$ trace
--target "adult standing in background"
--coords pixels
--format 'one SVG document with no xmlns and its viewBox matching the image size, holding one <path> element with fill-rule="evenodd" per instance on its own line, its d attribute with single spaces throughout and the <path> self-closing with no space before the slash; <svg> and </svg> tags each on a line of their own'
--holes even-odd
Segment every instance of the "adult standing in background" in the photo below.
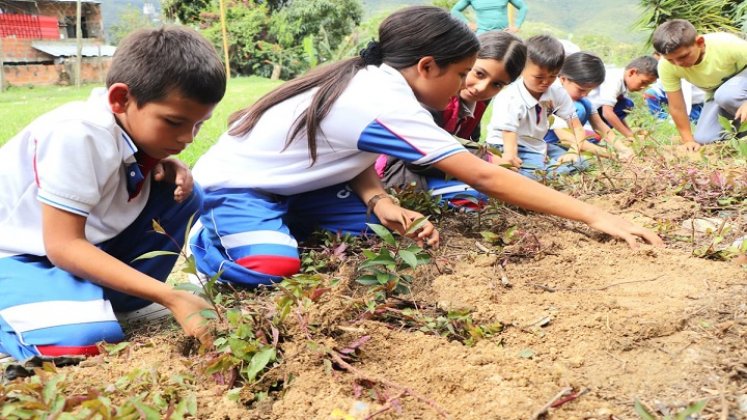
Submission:
<svg viewBox="0 0 747 420">
<path fill-rule="evenodd" d="M 478 35 L 484 32 L 495 30 L 505 30 L 513 33 L 517 32 L 525 19 L 528 9 L 525 0 L 459 0 L 451 10 L 452 14 L 469 24 L 471 28 L 475 30 Z M 476 20 L 476 24 L 470 22 L 463 13 L 466 8 L 471 6 L 475 12 Z M 509 3 L 517 9 L 517 13 L 514 22 L 509 22 L 508 9 Z"/>
</svg>

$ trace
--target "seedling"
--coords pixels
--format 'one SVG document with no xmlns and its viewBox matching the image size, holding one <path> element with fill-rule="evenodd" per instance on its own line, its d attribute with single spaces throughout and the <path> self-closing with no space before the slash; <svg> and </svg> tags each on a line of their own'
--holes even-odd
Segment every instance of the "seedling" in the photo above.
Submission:
<svg viewBox="0 0 747 420">
<path fill-rule="evenodd" d="M 408 293 L 412 280 L 410 272 L 420 266 L 430 262 L 430 255 L 424 249 L 413 243 L 403 246 L 386 227 L 378 224 L 368 224 L 369 228 L 382 240 L 383 244 L 378 253 L 371 250 L 362 250 L 366 259 L 359 267 L 360 275 L 356 281 L 361 284 L 372 287 L 375 294 L 375 300 L 380 301 L 393 294 L 401 294 Z M 404 234 L 408 235 L 417 232 L 427 221 L 429 217 L 424 217 L 414 221 Z"/>
</svg>

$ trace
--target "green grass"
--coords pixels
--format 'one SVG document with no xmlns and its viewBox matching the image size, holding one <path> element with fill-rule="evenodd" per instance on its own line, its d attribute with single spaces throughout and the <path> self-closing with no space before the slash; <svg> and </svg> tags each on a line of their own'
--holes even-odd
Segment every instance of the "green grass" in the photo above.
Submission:
<svg viewBox="0 0 747 420">
<path fill-rule="evenodd" d="M 13 88 L 0 94 L 0 145 L 2 145 L 37 117 L 67 102 L 78 100 L 85 100 L 96 85 L 90 85 L 77 89 L 73 87 L 55 87 Z M 282 82 L 257 77 L 242 77 L 230 79 L 226 94 L 223 100 L 216 108 L 211 119 L 204 124 L 197 138 L 179 157 L 191 166 L 219 137 L 226 130 L 228 116 L 235 111 L 252 103 L 264 94 Z"/>
<path fill-rule="evenodd" d="M 178 157 L 192 167 L 197 160 L 211 146 L 216 142 L 222 133 L 226 131 L 228 118 L 232 113 L 253 103 L 270 90 L 279 85 L 283 82 L 258 77 L 257 76 L 233 78 L 229 82 L 226 94 L 224 98 L 214 111 L 212 118 L 204 124 L 194 142 L 184 151 Z"/>
<path fill-rule="evenodd" d="M 13 87 L 0 94 L 0 139 L 0 145 L 2 145 L 37 117 L 61 105 L 72 101 L 85 99 L 96 85 L 87 85 L 81 88 L 56 86 L 46 87 Z"/>
</svg>

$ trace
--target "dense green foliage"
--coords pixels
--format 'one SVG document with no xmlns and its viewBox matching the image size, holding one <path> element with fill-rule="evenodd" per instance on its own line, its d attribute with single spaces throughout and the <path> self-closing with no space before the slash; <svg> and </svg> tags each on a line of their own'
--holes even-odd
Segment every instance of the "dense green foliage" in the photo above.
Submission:
<svg viewBox="0 0 747 420">
<path fill-rule="evenodd" d="M 107 31 L 109 42 L 113 45 L 118 45 L 123 38 L 131 32 L 136 30 L 155 26 L 154 22 L 144 15 L 136 8 L 132 6 L 128 6 L 121 11 L 116 22 L 109 27 Z"/>
<path fill-rule="evenodd" d="M 289 79 L 321 62 L 337 58 L 337 46 L 344 46 L 348 42 L 347 38 L 361 22 L 363 11 L 360 0 L 340 0 L 332 2 L 321 0 L 290 1 L 284 0 L 269 1 L 251 0 L 225 0 L 229 59 L 233 73 L 258 75 L 267 77 Z M 163 4 L 166 16 L 199 27 L 222 53 L 223 43 L 218 0 L 170 0 Z"/>
<path fill-rule="evenodd" d="M 747 27 L 747 3 L 742 0 L 639 0 L 644 11 L 638 22 L 638 27 L 653 33 L 654 29 L 660 24 L 668 20 L 678 18 L 690 21 L 702 33 L 727 31 L 734 32 L 744 31 Z"/>
</svg>

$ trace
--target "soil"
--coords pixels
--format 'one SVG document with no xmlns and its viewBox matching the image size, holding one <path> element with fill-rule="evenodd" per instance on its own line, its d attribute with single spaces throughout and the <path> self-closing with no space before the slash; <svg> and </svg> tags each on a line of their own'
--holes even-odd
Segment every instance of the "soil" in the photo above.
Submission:
<svg viewBox="0 0 747 420">
<path fill-rule="evenodd" d="M 346 302 L 361 294 L 361 286 L 354 284 L 349 263 L 334 274 L 340 280 L 306 313 L 318 345 L 341 348 L 365 335 L 371 337 L 350 365 L 367 378 L 408 388 L 413 393 L 396 398 L 378 418 L 439 419 L 438 408 L 454 419 L 528 419 L 566 387 L 576 398 L 549 410 L 550 419 L 604 419 L 637 417 L 633 407 L 637 399 L 661 414 L 672 414 L 695 401 L 708 401 L 699 418 L 747 418 L 738 406 L 747 396 L 747 271 L 735 263 L 692 257 L 692 245 L 669 239 L 666 249 L 640 245 L 636 250 L 575 224 L 553 218 L 509 212 L 499 224 L 521 226 L 523 241 L 511 247 L 504 272 L 511 286 L 503 286 L 497 257 L 480 251 L 475 244 L 481 237 L 456 233 L 489 229 L 488 221 L 462 214 L 442 227 L 443 239 L 436 262 L 417 273 L 409 300 L 446 310 L 469 309 L 475 322 L 501 322 L 503 331 L 470 347 L 454 340 L 352 315 Z M 90 359 L 80 366 L 60 369 L 82 389 L 112 382 L 138 367 L 153 369 L 167 376 L 190 371 L 199 377 L 192 386 L 198 398 L 198 419 L 268 419 L 363 418 L 381 409 L 401 388 L 356 380 L 356 373 L 333 367 L 297 324 L 281 344 L 283 362 L 267 374 L 281 382 L 262 402 L 247 403 L 252 395 L 246 390 L 236 402 L 229 399 L 226 387 L 196 373 L 201 356 L 182 356 L 177 349 L 182 336 L 173 324 L 168 323 L 135 329 L 131 347 L 121 354 Z M 699 205 L 682 197 L 649 197 L 620 208 L 627 195 L 619 193 L 593 198 L 595 204 L 614 210 L 628 219 L 677 225 L 698 213 Z"/>
</svg>

